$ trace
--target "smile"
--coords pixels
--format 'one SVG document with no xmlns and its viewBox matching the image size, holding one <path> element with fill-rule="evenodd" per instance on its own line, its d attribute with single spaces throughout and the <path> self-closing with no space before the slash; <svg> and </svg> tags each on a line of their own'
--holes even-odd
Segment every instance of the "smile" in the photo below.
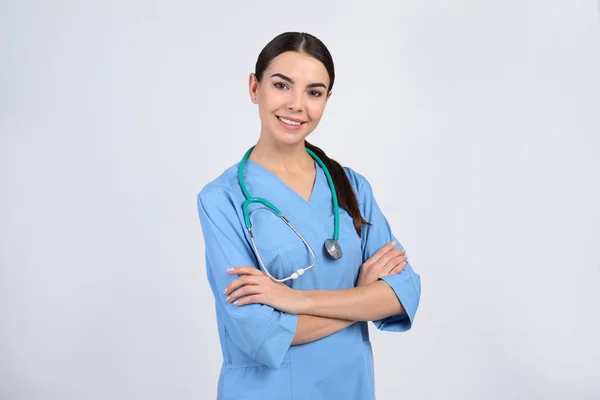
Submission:
<svg viewBox="0 0 600 400">
<path fill-rule="evenodd" d="M 306 123 L 306 121 L 297 120 L 295 119 L 290 119 L 278 116 L 277 117 L 280 122 L 281 122 L 284 127 L 292 129 L 296 129 Z"/>
</svg>

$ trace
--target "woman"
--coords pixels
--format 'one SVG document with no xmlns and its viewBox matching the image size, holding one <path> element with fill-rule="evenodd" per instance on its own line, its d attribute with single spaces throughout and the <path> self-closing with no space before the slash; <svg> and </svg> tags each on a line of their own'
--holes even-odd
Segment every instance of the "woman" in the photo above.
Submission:
<svg viewBox="0 0 600 400">
<path fill-rule="evenodd" d="M 372 353 L 367 322 L 372 321 L 379 330 L 402 332 L 411 328 L 420 298 L 420 278 L 406 261 L 406 255 L 392 233 L 374 198 L 369 181 L 349 167 L 343 167 L 304 139 L 317 127 L 331 93 L 335 75 L 331 54 L 320 40 L 309 34 L 289 32 L 276 37 L 260 52 L 255 70 L 249 77 L 249 90 L 252 103 L 257 104 L 262 125 L 259 139 L 240 161 L 204 187 L 198 195 L 198 209 L 205 242 L 207 274 L 214 297 L 223 361 L 218 388 L 218 399 L 303 399 L 320 400 L 371 399 L 375 397 Z M 277 215 L 280 210 L 294 229 Z M 267 201 L 244 202 L 257 197 Z"/>
</svg>

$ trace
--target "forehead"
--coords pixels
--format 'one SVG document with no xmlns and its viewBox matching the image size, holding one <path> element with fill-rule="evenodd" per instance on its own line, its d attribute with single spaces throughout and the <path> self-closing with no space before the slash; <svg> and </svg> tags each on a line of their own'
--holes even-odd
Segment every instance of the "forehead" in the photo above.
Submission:
<svg viewBox="0 0 600 400">
<path fill-rule="evenodd" d="M 329 85 L 329 76 L 325 67 L 319 60 L 305 53 L 290 51 L 279 55 L 272 60 L 265 71 L 264 77 L 269 77 L 275 73 L 280 73 L 287 76 L 297 82 L 310 83 L 319 82 Z"/>
</svg>

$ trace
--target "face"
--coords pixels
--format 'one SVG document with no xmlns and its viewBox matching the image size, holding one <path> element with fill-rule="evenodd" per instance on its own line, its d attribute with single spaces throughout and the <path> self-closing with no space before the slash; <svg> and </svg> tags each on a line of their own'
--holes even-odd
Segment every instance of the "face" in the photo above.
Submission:
<svg viewBox="0 0 600 400">
<path fill-rule="evenodd" d="M 289 144 L 303 143 L 305 138 L 316 128 L 323 114 L 328 99 L 331 93 L 326 91 L 329 84 L 329 76 L 325 67 L 321 62 L 306 53 L 294 52 L 285 52 L 273 59 L 264 72 L 261 83 L 257 82 L 254 74 L 250 74 L 250 95 L 253 103 L 258 104 L 262 124 L 261 135 L 280 143 Z"/>
</svg>

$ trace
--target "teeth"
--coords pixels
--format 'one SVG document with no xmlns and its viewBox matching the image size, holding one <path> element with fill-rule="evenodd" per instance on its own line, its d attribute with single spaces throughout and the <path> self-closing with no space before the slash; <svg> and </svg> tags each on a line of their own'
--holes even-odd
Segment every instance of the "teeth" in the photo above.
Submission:
<svg viewBox="0 0 600 400">
<path fill-rule="evenodd" d="M 280 120 L 287 124 L 297 126 L 301 125 L 301 123 L 293 121 L 280 117 L 279 118 Z"/>
</svg>

